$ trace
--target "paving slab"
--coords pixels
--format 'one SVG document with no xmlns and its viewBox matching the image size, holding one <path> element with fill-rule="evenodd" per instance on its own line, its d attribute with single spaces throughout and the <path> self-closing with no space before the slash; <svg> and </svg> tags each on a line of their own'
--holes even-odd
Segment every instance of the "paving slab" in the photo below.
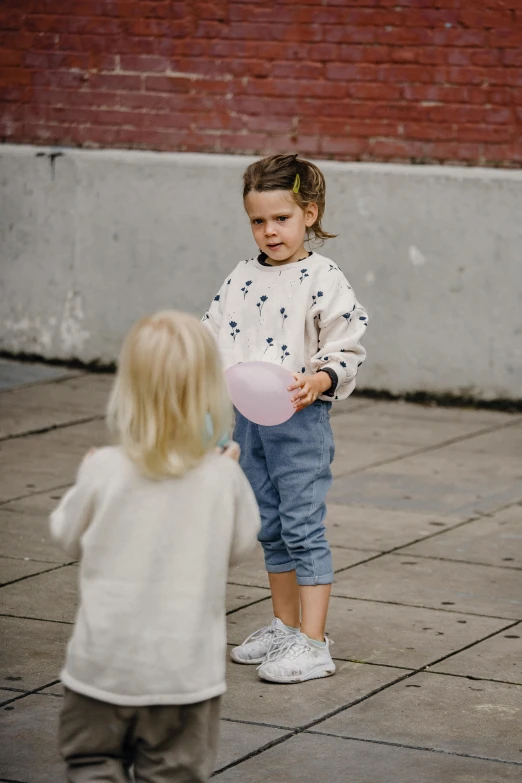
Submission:
<svg viewBox="0 0 522 783">
<path fill-rule="evenodd" d="M 48 383 L 3 393 L 0 399 L 0 438 L 13 437 L 17 435 L 37 430 L 59 426 L 93 416 L 104 415 L 109 392 L 114 379 L 113 375 L 89 374 L 56 383 Z"/>
<path fill-rule="evenodd" d="M 264 682 L 259 679 L 255 666 L 236 664 L 229 660 L 227 666 L 228 691 L 224 699 L 222 716 L 234 720 L 252 721 L 287 728 L 302 726 L 385 685 L 404 675 L 405 671 L 401 669 L 338 661 L 336 676 L 283 687 L 278 684 Z"/>
<path fill-rule="evenodd" d="M 522 715 L 522 690 L 520 686 L 487 681 L 473 682 L 460 678 L 428 673 L 420 673 L 329 719 L 314 728 L 318 731 L 349 737 L 391 742 L 444 751 L 448 753 L 462 753 L 508 761 L 521 762 L 520 722 Z"/>
<path fill-rule="evenodd" d="M 0 588 L 0 614 L 69 623 L 74 622 L 76 608 L 78 569 L 77 565 L 69 565 L 46 573 L 40 574 L 4 587 Z"/>
<path fill-rule="evenodd" d="M 417 403 L 410 403 L 403 400 L 380 400 L 375 403 L 378 408 L 380 415 L 387 415 L 403 421 L 405 426 L 409 427 L 411 422 L 431 422 L 434 426 L 448 424 L 460 426 L 468 426 L 473 431 L 491 427 L 500 427 L 515 420 L 520 415 L 501 411 L 465 407 L 441 406 L 431 403 L 425 405 Z M 376 411 L 372 407 L 371 413 L 372 419 Z"/>
<path fill-rule="evenodd" d="M 14 360 L 0 359 L 0 392 L 11 389 L 18 388 L 27 384 L 39 384 L 63 378 L 74 377 L 80 374 L 78 371 L 68 369 L 64 367 L 57 367 L 44 364 L 25 362 L 21 362 Z"/>
<path fill-rule="evenodd" d="M 435 445 L 482 431 L 489 426 L 500 425 L 506 421 L 510 422 L 514 419 L 505 414 L 496 415 L 491 419 L 472 416 L 463 416 L 456 409 L 452 412 L 447 409 L 409 405 L 405 406 L 387 403 L 377 403 L 371 410 L 370 416 L 367 410 L 354 411 L 335 418 L 335 430 L 340 439 L 349 444 L 352 439 L 356 441 L 364 440 L 374 445 L 386 443 L 399 445 L 409 450 Z"/>
<path fill-rule="evenodd" d="M 404 554 L 385 554 L 375 561 L 359 565 L 338 575 L 333 590 L 333 595 L 358 598 L 441 609 L 511 619 L 522 619 L 522 595 L 520 587 L 520 573 L 515 570 L 464 563 L 457 566 L 452 562 L 419 558 Z"/>
<path fill-rule="evenodd" d="M 72 630 L 71 626 L 58 623 L 7 617 L 0 617 L 0 637 L 2 641 L 0 648 L 0 684 L 25 690 L 41 687 L 58 678 L 60 669 L 65 656 L 66 645 Z"/>
<path fill-rule="evenodd" d="M 444 529 L 449 529 L 461 521 L 461 517 L 410 512 L 345 504 L 341 505 L 329 503 L 326 521 L 327 537 L 331 546 L 376 551 L 385 551 L 405 545 Z"/>
<path fill-rule="evenodd" d="M 359 472 L 387 460 L 393 460 L 407 455 L 412 451 L 409 447 L 398 444 L 389 443 L 385 440 L 370 443 L 366 438 L 340 434 L 336 419 L 332 419 L 332 425 L 335 441 L 335 456 L 332 466 L 332 475 L 337 479 L 353 472 Z"/>
<path fill-rule="evenodd" d="M 522 568 L 522 505 L 518 504 L 510 508 L 505 509 L 491 516 L 477 519 L 454 530 L 450 530 L 427 541 L 415 544 L 402 550 L 406 554 L 445 558 L 445 559 L 488 564 L 499 566 Z"/>
<path fill-rule="evenodd" d="M 227 586 L 226 601 L 227 611 L 234 611 L 242 607 L 253 603 L 262 600 L 264 601 L 270 597 L 270 591 L 266 588 L 251 586 L 237 585 L 229 584 Z"/>
<path fill-rule="evenodd" d="M 520 780 L 521 770 L 520 766 L 384 745 L 305 733 L 294 737 L 216 776 L 219 783 L 316 783 L 327 780 L 333 783 L 390 783 L 394 781 L 402 783 L 513 783 Z"/>
<path fill-rule="evenodd" d="M 433 671 L 459 675 L 517 683 L 522 686 L 522 626 L 518 625 L 504 631 L 480 643 L 469 649 L 457 654 L 433 667 Z"/>
<path fill-rule="evenodd" d="M 49 530 L 49 514 L 56 506 L 64 490 L 40 495 L 31 496 L 23 500 L 5 504 L 0 506 L 0 551 L 13 558 L 33 560 L 51 564 L 68 562 L 70 559 L 65 552 L 52 541 Z"/>
<path fill-rule="evenodd" d="M 7 709 L 0 709 L 0 735 L 2 739 L 2 760 L 0 764 L 0 780 L 6 778 L 27 783 L 54 783 L 65 778 L 65 769 L 58 752 L 57 737 L 59 715 L 62 703 L 61 699 L 49 697 L 44 694 L 34 694 L 9 704 Z M 284 736 L 284 731 L 267 727 L 221 721 L 220 729 L 221 736 L 216 769 L 221 768 Z"/>
<path fill-rule="evenodd" d="M 263 726 L 232 722 L 227 720 L 222 720 L 220 724 L 220 741 L 216 769 L 218 770 L 249 754 L 253 753 L 272 742 L 285 736 L 286 731 Z"/>
<path fill-rule="evenodd" d="M 25 783 L 55 783 L 64 779 L 64 767 L 58 753 L 57 742 L 58 719 L 61 706 L 61 699 L 47 697 L 39 695 L 30 695 L 0 709 L 0 735 L 2 743 L 2 760 L 0 766 L 1 777 Z"/>
<path fill-rule="evenodd" d="M 39 491 L 48 491 L 54 487 L 73 483 L 81 460 L 89 447 L 106 445 L 108 438 L 104 421 L 100 420 L 34 435 L 10 440 L 0 444 L 0 502 L 21 498 Z"/>
<path fill-rule="evenodd" d="M 337 659 L 347 659 L 414 669 L 423 667 L 434 661 L 505 627 L 507 621 L 433 610 L 338 598 L 331 598 L 327 624 L 327 632 L 335 644 L 332 648 L 332 656 Z M 253 631 L 268 624 L 271 620 L 271 604 L 267 603 L 246 608 L 228 617 L 228 642 L 234 645 L 239 644 Z"/>
<path fill-rule="evenodd" d="M 256 551 L 255 555 L 248 561 L 240 565 L 230 569 L 228 578 L 229 582 L 238 584 L 259 586 L 269 588 L 269 583 L 267 573 L 265 568 L 264 559 L 261 546 L 259 546 Z M 366 560 L 374 555 L 380 554 L 378 551 L 363 551 L 344 548 L 338 548 L 332 547 L 332 554 L 334 571 L 339 571 Z"/>
<path fill-rule="evenodd" d="M 329 494 L 329 502 L 337 504 L 371 505 L 376 508 L 457 517 L 463 520 L 479 512 L 488 513 L 522 499 L 522 479 L 515 479 L 509 476 L 482 475 L 470 464 L 459 471 L 446 455 L 432 452 L 400 460 L 395 463 L 371 469 L 353 476 L 344 476 L 335 482 Z M 513 472 L 521 473 L 520 466 L 513 465 Z"/>
<path fill-rule="evenodd" d="M 20 579 L 42 572 L 53 567 L 53 564 L 34 561 L 26 561 L 22 559 L 18 559 L 0 556 L 0 588 Z"/>
</svg>

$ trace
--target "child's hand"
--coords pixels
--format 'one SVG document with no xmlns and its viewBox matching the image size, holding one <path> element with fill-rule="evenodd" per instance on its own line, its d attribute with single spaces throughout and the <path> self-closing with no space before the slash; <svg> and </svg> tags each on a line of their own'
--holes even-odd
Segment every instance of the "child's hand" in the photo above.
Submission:
<svg viewBox="0 0 522 783">
<path fill-rule="evenodd" d="M 297 384 L 288 387 L 289 392 L 299 388 L 301 390 L 290 399 L 294 404 L 294 408 L 298 411 L 303 409 L 313 403 L 317 398 L 331 387 L 332 382 L 330 376 L 325 372 L 319 372 L 313 375 L 302 375 L 298 373 L 293 374 Z"/>
<path fill-rule="evenodd" d="M 239 444 L 234 441 L 229 441 L 222 451 L 222 455 L 234 460 L 239 461 L 241 450 Z"/>
</svg>

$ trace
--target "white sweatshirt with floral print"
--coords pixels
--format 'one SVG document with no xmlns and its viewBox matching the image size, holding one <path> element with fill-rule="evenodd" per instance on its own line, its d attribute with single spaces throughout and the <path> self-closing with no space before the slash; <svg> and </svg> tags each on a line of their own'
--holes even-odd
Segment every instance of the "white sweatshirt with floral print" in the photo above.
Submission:
<svg viewBox="0 0 522 783">
<path fill-rule="evenodd" d="M 333 261 L 313 251 L 307 259 L 281 266 L 266 266 L 256 257 L 240 262 L 222 286 L 202 320 L 217 338 L 225 369 L 242 362 L 265 361 L 281 365 L 291 372 L 310 374 L 325 368 L 333 369 L 338 379 L 334 399 L 344 399 L 353 391 L 358 368 L 367 355 L 360 342 L 367 327 L 367 313 L 356 297 L 344 275 Z M 322 395 L 320 399 L 331 400 L 331 396 Z"/>
</svg>

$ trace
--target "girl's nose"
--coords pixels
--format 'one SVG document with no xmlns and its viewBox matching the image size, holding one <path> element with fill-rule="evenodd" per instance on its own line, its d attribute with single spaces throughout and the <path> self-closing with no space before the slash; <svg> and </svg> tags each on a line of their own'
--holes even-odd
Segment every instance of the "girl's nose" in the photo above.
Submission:
<svg viewBox="0 0 522 783">
<path fill-rule="evenodd" d="M 267 222 L 265 225 L 265 234 L 266 236 L 270 236 L 274 234 L 275 232 L 275 228 L 274 224 L 271 224 Z"/>
</svg>

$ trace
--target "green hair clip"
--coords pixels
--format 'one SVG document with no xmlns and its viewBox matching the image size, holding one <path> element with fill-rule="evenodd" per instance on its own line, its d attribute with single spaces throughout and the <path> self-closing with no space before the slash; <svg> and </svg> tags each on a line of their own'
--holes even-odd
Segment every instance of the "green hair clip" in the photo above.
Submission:
<svg viewBox="0 0 522 783">
<path fill-rule="evenodd" d="M 299 174 L 296 174 L 296 175 L 292 189 L 294 193 L 298 193 L 300 189 L 300 178 Z"/>
</svg>

